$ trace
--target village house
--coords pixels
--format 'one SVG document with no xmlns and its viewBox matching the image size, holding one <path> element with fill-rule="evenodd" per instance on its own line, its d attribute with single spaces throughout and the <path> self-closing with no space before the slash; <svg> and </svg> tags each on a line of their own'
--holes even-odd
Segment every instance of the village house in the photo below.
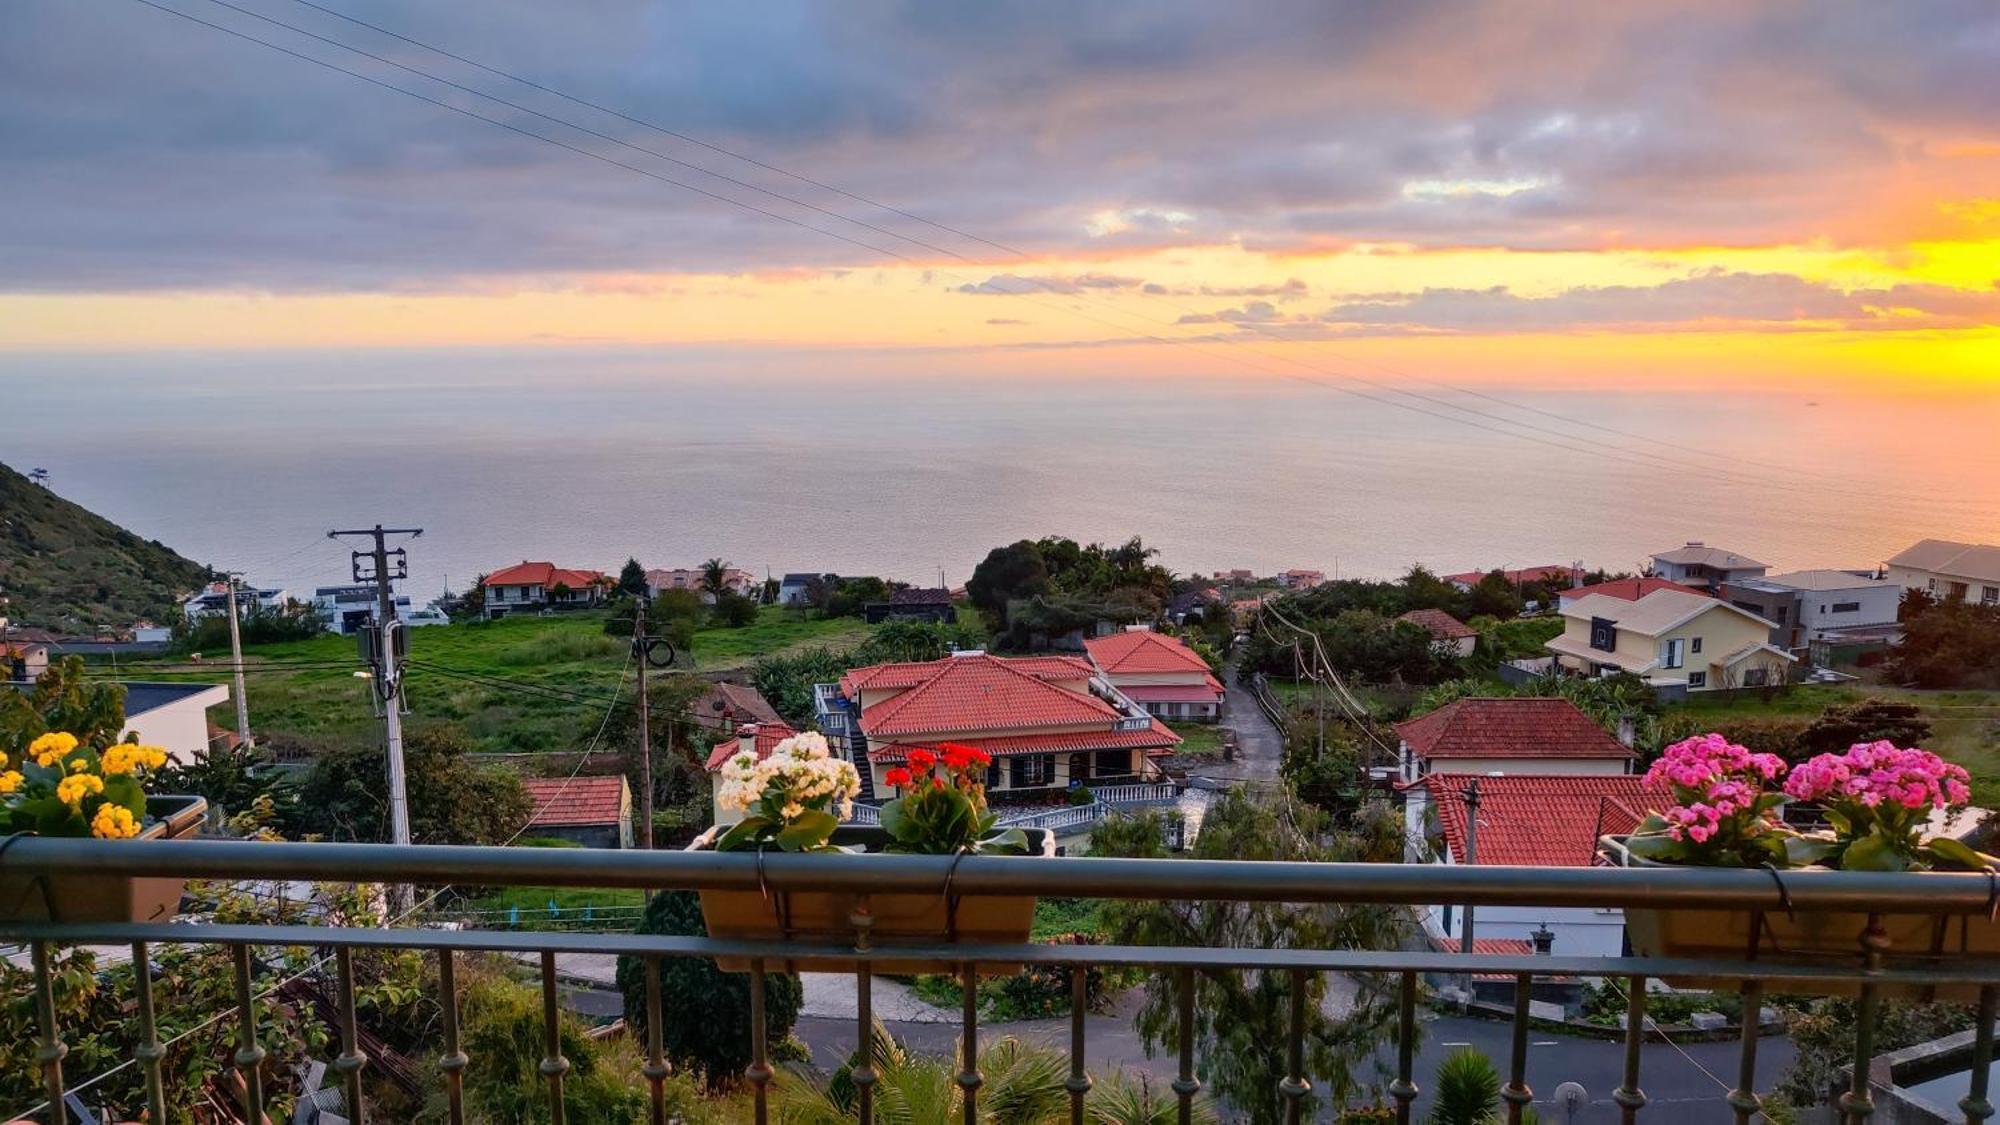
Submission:
<svg viewBox="0 0 2000 1125">
<path fill-rule="evenodd" d="M 732 734 L 747 724 L 778 724 L 781 718 L 774 708 L 753 686 L 726 681 L 715 683 L 690 706 L 689 712 L 695 723 L 708 729 Z"/>
<path fill-rule="evenodd" d="M 347 635 L 370 626 L 375 618 L 379 604 L 379 592 L 374 585 L 317 586 L 311 602 L 314 611 L 334 634 Z M 407 595 L 392 595 L 392 606 L 401 620 L 411 617 L 411 598 Z"/>
<path fill-rule="evenodd" d="M 1277 585 L 1283 588 L 1295 590 L 1303 590 L 1313 588 L 1326 583 L 1326 576 L 1323 571 L 1308 569 L 1291 569 L 1278 574 L 1275 579 Z"/>
<path fill-rule="evenodd" d="M 46 644 L 8 641 L 0 643 L 0 678 L 16 682 L 32 682 L 40 677 L 47 669 L 49 662 L 49 651 Z"/>
<path fill-rule="evenodd" d="M 950 590 L 943 588 L 922 588 L 910 587 L 891 591 L 887 602 L 871 603 L 863 607 L 864 620 L 872 625 L 886 621 L 918 621 L 947 624 L 956 620 L 956 607 Z"/>
<path fill-rule="evenodd" d="M 1764 576 L 1768 569 L 1768 564 L 1723 549 L 1711 547 L 1699 541 L 1689 541 L 1681 547 L 1651 555 L 1650 575 L 1697 588 L 1709 594 L 1719 594 L 1725 583 Z"/>
<path fill-rule="evenodd" d="M 583 608 L 599 604 L 610 582 L 601 571 L 559 568 L 548 562 L 524 561 L 488 574 L 482 583 L 485 599 L 484 614 L 489 620 L 514 614 Z"/>
<path fill-rule="evenodd" d="M 1460 658 L 1472 656 L 1477 642 L 1477 632 L 1441 609 L 1423 608 L 1402 613 L 1397 620 L 1418 626 L 1430 634 L 1434 646 L 1447 648 Z"/>
<path fill-rule="evenodd" d="M 1565 608 L 1584 597 L 1600 595 L 1626 601 L 1635 601 L 1658 590 L 1674 590 L 1689 594 L 1706 595 L 1704 591 L 1668 579 L 1655 577 L 1637 577 L 1611 580 L 1595 584 L 1566 588 L 1558 593 L 1558 608 Z"/>
<path fill-rule="evenodd" d="M 855 669 L 816 693 L 822 731 L 849 731 L 849 752 L 863 761 L 865 797 L 886 799 L 894 794 L 884 774 L 903 763 L 912 749 L 935 751 L 945 742 L 973 746 L 992 756 L 987 789 L 997 797 L 1060 793 L 1072 784 L 1157 782 L 1163 775 L 1153 759 L 1170 754 L 1181 738 L 1110 684 L 1088 660 L 1066 656 L 1000 658 L 978 651 L 964 651 L 936 661 L 884 664 Z"/>
<path fill-rule="evenodd" d="M 1560 610 L 1566 630 L 1545 646 L 1563 669 L 1588 676 L 1633 673 L 1664 693 L 1677 694 L 1781 683 L 1788 679 L 1793 656 L 1769 642 L 1772 621 L 1712 597 L 1673 590 L 1657 590 L 1631 602 L 1599 594 L 1578 599 Z"/>
<path fill-rule="evenodd" d="M 1506 581 L 1517 589 L 1530 583 L 1551 587 L 1564 587 L 1581 584 L 1583 572 L 1581 566 L 1576 564 L 1548 564 L 1500 571 Z M 1465 592 L 1471 590 L 1493 571 L 1468 571 L 1442 576 L 1442 580 Z"/>
<path fill-rule="evenodd" d="M 739 727 L 734 737 L 721 740 L 715 743 L 705 764 L 706 771 L 710 775 L 713 809 L 713 824 L 725 827 L 740 822 L 745 814 L 740 810 L 723 806 L 720 801 L 720 785 L 714 784 L 715 776 L 730 759 L 744 752 L 754 753 L 758 762 L 768 758 L 779 743 L 800 733 L 781 720 L 774 718 L 770 721 L 746 723 Z M 833 749 L 846 758 L 845 748 L 835 741 Z"/>
<path fill-rule="evenodd" d="M 688 590 L 697 592 L 705 602 L 713 602 L 714 596 L 705 589 L 706 575 L 702 568 L 649 569 L 644 574 L 648 595 L 656 598 L 665 590 Z M 723 585 L 726 590 L 742 596 L 752 596 L 760 584 L 750 571 L 728 566 L 723 573 Z"/>
<path fill-rule="evenodd" d="M 1897 626 L 1903 587 L 1864 571 L 1812 569 L 1726 583 L 1721 596 L 1735 606 L 1772 621 L 1771 644 L 1799 655 L 1817 641 L 1840 641 L 1875 635 L 1891 639 L 1901 632 Z"/>
<path fill-rule="evenodd" d="M 182 602 L 183 613 L 189 622 L 194 622 L 204 618 L 224 616 L 229 613 L 229 583 L 213 581 Z M 259 588 L 239 583 L 236 592 L 236 602 L 239 614 L 248 615 L 254 612 L 282 612 L 287 600 L 287 592 L 281 588 Z"/>
<path fill-rule="evenodd" d="M 1528 867 L 1593 867 L 1599 836 L 1630 833 L 1652 808 L 1663 806 L 1671 796 L 1663 790 L 1649 789 L 1640 775 L 1549 776 L 1434 773 L 1404 788 L 1409 863 Z M 1596 906 L 1567 907 L 1483 905 L 1474 914 L 1474 940 L 1510 943 L 1504 952 L 1524 952 L 1528 947 L 1558 956 L 1620 956 L 1624 948 L 1624 918 L 1620 908 Z M 1466 909 L 1455 903 L 1422 907 L 1421 921 L 1433 947 L 1458 950 Z M 1468 815 L 1468 796 L 1476 789 L 1477 816 Z"/>
<path fill-rule="evenodd" d="M 1470 697 L 1456 700 L 1426 714 L 1393 725 L 1398 738 L 1400 782 L 1413 783 L 1434 772 L 1457 774 L 1620 775 L 1631 772 L 1635 751 L 1570 702 L 1560 697 Z"/>
<path fill-rule="evenodd" d="M 1939 600 L 1961 600 L 1987 605 L 2000 604 L 2000 546 L 1933 539 L 1924 539 L 1888 560 L 1885 567 L 1887 579 L 1905 590 L 1920 590 Z"/>
<path fill-rule="evenodd" d="M 1222 683 L 1215 677 L 1207 661 L 1180 640 L 1141 626 L 1132 626 L 1120 633 L 1084 641 L 1086 652 L 1100 674 L 1122 694 L 1158 718 L 1215 722 L 1221 718 L 1226 694 Z"/>
<path fill-rule="evenodd" d="M 780 581 L 776 596 L 776 603 L 780 605 L 801 605 L 810 602 L 811 590 L 814 584 L 823 580 L 824 576 L 817 573 L 801 572 L 785 573 Z"/>
<path fill-rule="evenodd" d="M 119 740 L 134 738 L 140 743 L 162 747 L 172 762 L 183 765 L 190 764 L 210 747 L 209 709 L 230 702 L 230 690 L 226 685 L 214 684 L 126 681 L 121 684 L 125 689 L 125 723 L 118 735 Z"/>
<path fill-rule="evenodd" d="M 557 778 L 523 778 L 522 784 L 531 804 L 531 814 L 525 835 L 570 841 L 586 847 L 628 849 L 634 845 L 633 800 L 630 786 L 622 775 Z"/>
</svg>

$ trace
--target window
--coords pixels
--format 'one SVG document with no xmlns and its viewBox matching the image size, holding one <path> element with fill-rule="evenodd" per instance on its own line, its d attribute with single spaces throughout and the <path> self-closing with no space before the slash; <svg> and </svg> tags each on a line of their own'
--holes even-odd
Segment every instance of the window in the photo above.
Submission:
<svg viewBox="0 0 2000 1125">
<path fill-rule="evenodd" d="M 1964 600 L 1968 594 L 1968 584 L 1964 582 L 1948 582 L 1946 595 L 1949 599 L 1958 600 Z"/>
<path fill-rule="evenodd" d="M 1831 607 L 1831 613 L 1835 614 L 1854 613 L 1859 611 L 1862 605 L 1858 602 L 1841 602 L 1839 603 L 1833 603 Z"/>
<path fill-rule="evenodd" d="M 1685 662 L 1685 641 L 1675 638 L 1667 641 L 1663 644 L 1661 652 L 1661 662 L 1665 668 L 1678 668 L 1683 666 Z"/>
<path fill-rule="evenodd" d="M 1603 618 L 1592 618 L 1590 626 L 1590 646 L 1595 649 L 1606 651 L 1616 651 L 1616 630 L 1614 622 Z"/>
<path fill-rule="evenodd" d="M 1700 654 L 1703 649 L 1703 639 L 1700 637 L 1693 637 L 1690 642 L 1690 652 L 1693 654 Z"/>
<path fill-rule="evenodd" d="M 1132 750 L 1106 750 L 1095 753 L 1094 772 L 1098 777 L 1128 776 L 1132 775 Z"/>
<path fill-rule="evenodd" d="M 1760 665 L 1745 670 L 1743 681 L 1745 687 L 1760 687 L 1765 685 L 1769 679 L 1770 671 L 1768 667 Z"/>
<path fill-rule="evenodd" d="M 1935 577 L 1931 577 L 1926 579 L 1926 591 L 1935 594 L 1937 587 L 1937 581 Z"/>
<path fill-rule="evenodd" d="M 1010 760 L 1010 771 L 1009 786 L 1013 788 L 1038 787 L 1050 785 L 1054 774 L 1054 756 L 1050 754 L 1016 756 Z"/>
<path fill-rule="evenodd" d="M 989 790 L 1001 788 L 1002 769 L 1001 762 L 997 759 L 989 764 L 987 771 L 985 784 Z"/>
<path fill-rule="evenodd" d="M 1990 586 L 1982 586 L 1980 603 L 1988 605 L 2000 604 L 2000 587 Z"/>
<path fill-rule="evenodd" d="M 1687 679 L 1687 686 L 1691 689 L 1698 689 L 1705 688 L 1706 684 L 1706 672 L 1689 672 Z"/>
</svg>

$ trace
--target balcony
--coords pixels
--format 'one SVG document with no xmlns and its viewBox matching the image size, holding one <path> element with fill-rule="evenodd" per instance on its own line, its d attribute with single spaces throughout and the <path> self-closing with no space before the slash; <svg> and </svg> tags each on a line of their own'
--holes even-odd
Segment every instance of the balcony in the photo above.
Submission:
<svg viewBox="0 0 2000 1125">
<path fill-rule="evenodd" d="M 1413 1064 L 1420 988 L 1426 978 L 1500 974 L 1517 982 L 1503 1073 L 1510 1121 L 1538 1094 L 1528 1086 L 1531 984 L 1555 976 L 1618 980 L 1633 999 L 1625 1024 L 1623 1078 L 1611 1096 L 1628 1123 L 1647 1105 L 1643 1056 L 1647 979 L 1690 976 L 1738 982 L 1745 1011 L 1757 1011 L 1762 996 L 1812 983 L 1849 982 L 1860 1006 L 1844 1112 L 1857 1121 L 1871 1115 L 1872 1015 L 1888 993 L 1952 985 L 1976 989 L 1983 1021 L 1971 1047 L 1972 1088 L 1960 1106 L 1969 1121 L 1984 1120 L 2000 963 L 1888 947 L 1881 916 L 1989 917 L 1997 884 L 1982 875 L 1798 874 L 1709 869 L 1523 868 L 1223 861 L 697 853 L 198 841 L 134 843 L 16 837 L 0 856 L 0 871 L 41 876 L 118 875 L 282 882 L 451 884 L 852 892 L 859 908 L 872 893 L 1008 895 L 1291 903 L 1456 904 L 1863 913 L 1871 923 L 1852 960 L 1810 965 L 1764 961 L 1287 948 L 1024 945 L 880 946 L 870 940 L 867 910 L 856 909 L 856 942 L 825 945 L 607 933 L 451 928 L 212 924 L 0 924 L 0 938 L 28 945 L 35 974 L 39 1061 L 50 1100 L 38 1120 L 64 1123 L 65 1047 L 52 993 L 50 950 L 64 944 L 131 946 L 138 965 L 148 964 L 146 943 L 196 943 L 226 948 L 236 965 L 234 1003 L 244 1120 L 259 1121 L 265 1102 L 255 1030 L 266 999 L 253 991 L 250 964 L 260 947 L 298 947 L 319 952 L 339 1034 L 327 1053 L 348 1106 L 358 1107 L 362 1073 L 372 1065 L 358 1043 L 351 959 L 357 949 L 430 950 L 440 967 L 441 1042 L 452 1121 L 464 1120 L 454 958 L 486 950 L 539 959 L 547 1046 L 538 1062 L 553 1122 L 565 1121 L 556 957 L 560 953 L 632 954 L 656 967 L 662 958 L 746 958 L 752 996 L 763 995 L 766 964 L 856 963 L 856 1045 L 870 1043 L 872 965 L 886 958 L 932 958 L 957 964 L 969 981 L 980 964 L 1131 966 L 1162 972 L 1179 1000 L 1172 1091 L 1185 1116 L 1198 1094 L 1193 1003 L 1195 974 L 1228 968 L 1284 975 L 1293 991 L 1288 1074 L 1274 1092 L 1296 1121 L 1315 1076 L 1302 1072 L 1303 984 L 1315 973 L 1374 976 L 1399 999 L 1390 1094 L 1398 1121 L 1409 1122 L 1419 1093 Z M 130 1036 L 155 1114 L 189 1095 L 161 1075 L 151 984 L 142 973 Z M 1078 972 L 1068 1035 L 1070 1120 L 1082 1122 L 1091 1094 L 1083 974 Z M 1753 1026 L 1740 1037 L 1737 1084 L 1726 1097 L 1736 1122 L 1750 1122 L 1760 1111 L 1754 1080 L 1758 1040 Z M 764 1123 L 775 1072 L 763 1050 L 763 1007 L 753 1001 L 749 1114 Z M 977 1007 L 968 1002 L 960 1027 L 965 1120 L 975 1120 L 981 1085 Z M 646 1051 L 656 1121 L 666 1071 L 654 1018 Z M 854 1074 L 859 1121 L 873 1121 L 871 1066 Z M 656 972 L 648 1001 L 659 1010 Z M 1668 1118 L 1686 1110 L 1663 1103 Z"/>
</svg>

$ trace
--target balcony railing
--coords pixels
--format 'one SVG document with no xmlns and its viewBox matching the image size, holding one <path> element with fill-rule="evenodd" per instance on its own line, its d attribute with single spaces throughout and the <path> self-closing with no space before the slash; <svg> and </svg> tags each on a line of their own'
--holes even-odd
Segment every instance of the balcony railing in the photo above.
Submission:
<svg viewBox="0 0 2000 1125">
<path fill-rule="evenodd" d="M 857 990 L 856 1049 L 871 1046 L 871 973 L 879 959 L 934 959 L 958 965 L 969 985 L 981 964 L 1135 966 L 1165 972 L 1177 996 L 1175 1093 L 1185 1121 L 1198 1093 L 1193 1012 L 1196 974 L 1227 968 L 1285 975 L 1292 989 L 1287 1075 L 1275 1090 L 1297 1122 L 1310 1086 L 1302 1065 L 1305 985 L 1314 973 L 1380 974 L 1400 989 L 1395 1079 L 1388 1090 L 1404 1123 L 1418 1094 L 1413 1066 L 1420 975 L 1500 974 L 1517 982 L 1504 1096 L 1512 1122 L 1534 1098 L 1526 1080 L 1532 982 L 1554 976 L 1619 979 L 1629 995 L 1622 1080 L 1612 1097 L 1630 1123 L 1647 1103 L 1641 1070 L 1647 979 L 1688 976 L 1739 981 L 1745 1011 L 1758 1011 L 1762 996 L 1814 983 L 1849 982 L 1859 993 L 1850 1085 L 1841 1110 L 1852 1121 L 1871 1115 L 1872 1024 L 1885 992 L 1949 985 L 1976 986 L 1981 1018 L 1963 1112 L 1974 1123 L 1991 1116 L 1987 1090 L 2000 961 L 1892 948 L 1880 920 L 1893 914 L 1990 919 L 2000 883 L 1974 874 L 1800 873 L 1714 869 L 1529 868 L 1224 861 L 702 853 L 203 841 L 134 843 L 16 837 L 0 855 L 0 872 L 41 876 L 112 875 L 248 880 L 761 890 L 767 894 L 814 891 L 982 896 L 1031 894 L 1122 899 L 1310 903 L 1523 905 L 1864 914 L 1870 919 L 1852 958 L 1818 963 L 1679 958 L 1461 954 L 1405 951 L 1012 944 L 880 946 L 870 941 L 868 910 L 856 909 L 856 941 L 834 945 L 628 934 L 322 926 L 0 923 L 0 938 L 27 943 L 34 965 L 40 1062 L 50 1103 L 47 1121 L 64 1122 L 65 1050 L 53 1000 L 50 948 L 58 943 L 130 944 L 137 967 L 136 1057 L 156 1121 L 171 1100 L 192 1093 L 168 1087 L 162 1074 L 145 943 L 206 943 L 228 947 L 233 956 L 245 1119 L 262 1120 L 256 1025 L 262 1003 L 252 990 L 253 947 L 329 949 L 337 968 L 328 984 L 338 1008 L 340 1074 L 353 1120 L 364 1120 L 352 971 L 352 950 L 383 947 L 433 950 L 438 960 L 447 1097 L 454 1122 L 464 1120 L 454 958 L 475 951 L 539 954 L 548 1049 L 541 1062 L 553 1122 L 564 1122 L 556 954 L 566 952 L 636 955 L 649 970 L 648 1076 L 658 1121 L 664 1077 L 657 969 L 662 958 L 735 957 L 750 963 L 753 1061 L 747 1072 L 756 1120 L 763 1123 L 773 1070 L 765 1051 L 763 992 L 767 965 L 847 962 Z M 1076 972 L 1069 1035 L 1071 1120 L 1083 1122 L 1090 1094 L 1083 972 Z M 980 1091 L 976 989 L 967 987 L 960 1046 L 966 1121 L 976 1120 Z M 1758 1042 L 1754 1019 L 1741 1033 L 1739 1083 L 1726 1097 L 1735 1121 L 1746 1124 L 1760 1112 L 1754 1080 Z M 872 1121 L 873 1059 L 854 1072 L 859 1121 Z"/>
</svg>

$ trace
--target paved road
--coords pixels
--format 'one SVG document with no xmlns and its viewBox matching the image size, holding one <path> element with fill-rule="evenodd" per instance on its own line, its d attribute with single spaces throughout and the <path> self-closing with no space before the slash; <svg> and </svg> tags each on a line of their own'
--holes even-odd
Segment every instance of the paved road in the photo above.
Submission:
<svg viewBox="0 0 2000 1125">
<path fill-rule="evenodd" d="M 1527 1078 L 1545 1120 L 1555 1125 L 1608 1125 L 1619 1120 L 1618 1108 L 1609 1097 L 1622 1078 L 1623 1048 L 1618 1041 L 1570 1038 L 1535 1032 L 1530 1041 Z M 1689 1043 L 1683 1051 L 1667 1044 L 1647 1044 L 1642 1050 L 1640 1084 L 1654 1108 L 1648 1117 L 1703 1122 L 1729 1120 L 1725 1084 L 1733 1082 L 1738 1062 L 1735 1043 Z M 1479 1048 L 1504 1071 L 1511 1048 L 1509 1027 L 1501 1022 L 1444 1016 L 1427 1022 L 1415 1069 L 1419 1086 L 1426 1086 L 1440 1061 L 1465 1045 Z M 1090 1069 L 1137 1068 L 1170 1082 L 1174 1069 L 1171 1049 L 1149 1060 L 1128 1015 L 1090 1016 L 1087 1028 L 1087 1050 Z M 813 1049 L 815 1065 L 831 1069 L 845 1060 L 856 1042 L 852 1021 L 810 1017 L 800 1019 L 795 1033 Z M 945 1055 L 955 1049 L 958 1031 L 955 1024 L 889 1024 L 897 1039 L 916 1050 Z M 984 1030 L 983 1042 L 1003 1034 L 1039 1040 L 1067 1050 L 1067 1020 L 1012 1023 Z M 1763 1039 L 1758 1058 L 1758 1089 L 1767 1091 L 1789 1064 L 1793 1051 L 1789 1039 Z M 1559 1116 L 1550 1100 L 1556 1087 L 1567 1080 L 1583 1084 L 1589 1100 L 1571 1120 Z M 1379 1057 L 1387 1081 L 1395 1062 L 1393 1044 L 1385 1043 Z M 1418 1110 L 1426 1107 L 1426 1098 L 1420 1095 Z"/>
<path fill-rule="evenodd" d="M 1223 725 L 1235 729 L 1239 739 L 1239 754 L 1234 762 L 1216 762 L 1193 772 L 1195 776 L 1234 781 L 1276 781 L 1282 755 L 1282 735 L 1259 707 L 1251 693 L 1231 678 L 1226 687 L 1227 717 Z"/>
</svg>

